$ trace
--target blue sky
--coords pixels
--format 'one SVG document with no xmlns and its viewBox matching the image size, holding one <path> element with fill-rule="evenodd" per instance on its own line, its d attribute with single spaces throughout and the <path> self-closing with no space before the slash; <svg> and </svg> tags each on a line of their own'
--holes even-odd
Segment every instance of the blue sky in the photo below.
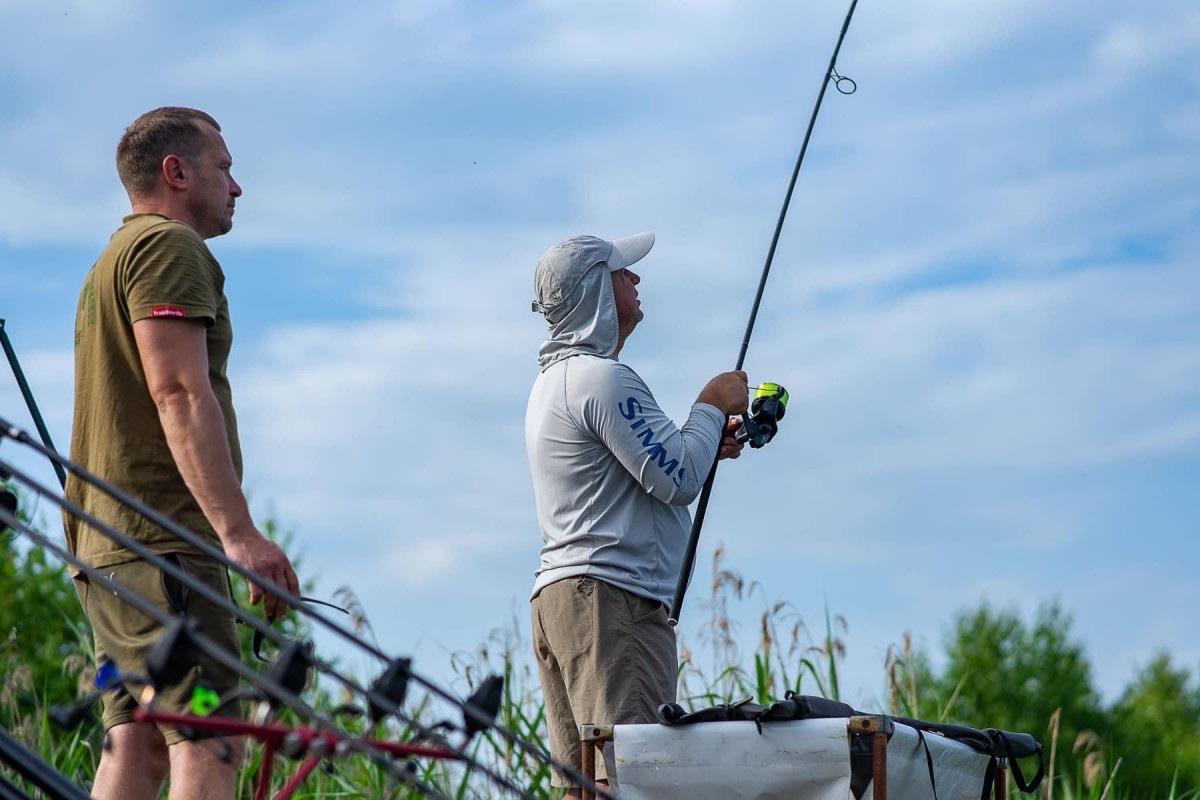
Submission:
<svg viewBox="0 0 1200 800">
<path fill-rule="evenodd" d="M 659 236 L 639 287 L 647 318 L 623 353 L 678 419 L 709 376 L 732 366 L 786 182 L 846 6 L 839 2 L 359 2 L 161 4 L 140 0 L 0 0 L 0 310 L 59 445 L 69 442 L 72 322 L 79 282 L 128 207 L 111 161 L 121 130 L 141 112 L 163 104 L 200 106 L 221 121 L 244 192 L 232 233 L 210 243 L 225 267 L 237 339 L 231 365 L 253 505 L 289 526 L 322 594 L 348 583 L 359 593 L 387 650 L 413 653 L 429 673 L 446 673 L 446 652 L 472 647 L 515 615 L 523 623 L 539 545 L 521 426 L 545 323 L 528 311 L 534 262 L 549 245 L 576 232 L 615 237 L 649 229 Z M 820 628 L 825 607 L 847 619 L 846 699 L 866 705 L 882 691 L 884 650 L 906 632 L 935 650 L 954 610 L 987 601 L 1026 612 L 1055 597 L 1074 615 L 1104 696 L 1111 699 L 1159 647 L 1193 669 L 1200 665 L 1200 498 L 1200 10 L 1187 0 L 1034 2 L 1030 0 L 863 2 L 847 36 L 838 69 L 859 83 L 855 96 L 827 95 L 781 243 L 746 364 L 752 380 L 785 383 L 793 398 L 779 439 L 719 473 L 683 631 L 695 648 L 713 545 L 725 543 L 726 563 Z M 30 424 L 13 382 L 0 378 L 0 414 Z M 762 600 L 738 606 L 749 648 Z"/>
</svg>

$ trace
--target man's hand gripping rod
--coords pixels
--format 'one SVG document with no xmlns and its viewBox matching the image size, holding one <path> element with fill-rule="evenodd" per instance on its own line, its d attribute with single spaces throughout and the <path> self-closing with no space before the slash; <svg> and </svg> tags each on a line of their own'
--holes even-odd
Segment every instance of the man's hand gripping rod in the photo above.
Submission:
<svg viewBox="0 0 1200 800">
<path fill-rule="evenodd" d="M 851 94 L 856 88 L 853 81 L 835 73 L 835 64 L 858 0 L 852 0 L 818 94 L 777 222 L 759 282 L 735 369 L 742 369 L 758 311 L 783 225 L 802 164 L 822 101 L 830 81 L 834 79 L 837 90 L 844 94 Z M 683 600 L 689 584 L 694 565 L 696 550 L 717 468 L 715 459 L 699 498 L 682 565 L 668 617 L 669 624 L 673 626 L 678 624 Z M 849 87 L 843 89 L 843 82 Z"/>
</svg>

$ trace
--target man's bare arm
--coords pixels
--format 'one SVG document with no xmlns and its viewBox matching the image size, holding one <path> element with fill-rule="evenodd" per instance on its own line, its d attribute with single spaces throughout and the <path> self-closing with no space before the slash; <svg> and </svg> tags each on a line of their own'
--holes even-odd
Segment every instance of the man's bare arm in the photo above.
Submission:
<svg viewBox="0 0 1200 800">
<path fill-rule="evenodd" d="M 228 558 L 261 574 L 276 585 L 298 595 L 299 582 L 284 552 L 255 528 L 233 465 L 224 420 L 209 380 L 205 325 L 201 321 L 170 319 L 145 319 L 135 322 L 133 328 L 150 395 L 156 405 L 169 448 L 184 481 L 221 540 Z M 269 617 L 283 616 L 287 605 L 268 595 L 264 608 Z M 257 603 L 264 594 L 258 586 L 251 584 L 251 603 Z"/>
</svg>

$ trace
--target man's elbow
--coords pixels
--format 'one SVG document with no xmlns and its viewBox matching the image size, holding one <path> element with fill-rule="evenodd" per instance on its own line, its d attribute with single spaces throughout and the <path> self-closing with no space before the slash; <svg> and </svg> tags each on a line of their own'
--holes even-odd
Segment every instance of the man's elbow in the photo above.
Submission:
<svg viewBox="0 0 1200 800">
<path fill-rule="evenodd" d="M 682 506 L 686 506 L 691 504 L 698 496 L 702 488 L 702 484 L 688 480 L 677 486 L 671 498 L 667 501 L 669 505 Z"/>
<path fill-rule="evenodd" d="M 189 409 L 197 405 L 202 399 L 202 393 L 197 391 L 184 382 L 179 380 L 162 382 L 149 387 L 149 392 L 152 400 L 161 416 L 170 416 L 184 409 Z"/>
</svg>

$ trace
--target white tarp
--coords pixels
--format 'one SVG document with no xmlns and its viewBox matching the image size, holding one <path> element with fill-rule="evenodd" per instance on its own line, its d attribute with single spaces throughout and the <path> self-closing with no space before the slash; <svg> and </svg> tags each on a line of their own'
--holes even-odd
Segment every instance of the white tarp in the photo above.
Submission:
<svg viewBox="0 0 1200 800">
<path fill-rule="evenodd" d="M 627 725 L 614 727 L 613 755 L 621 800 L 846 800 L 851 797 L 848 719 L 842 718 L 763 723 L 761 736 L 753 722 L 709 722 L 683 726 Z M 960 743 L 927 732 L 924 737 L 934 764 L 938 800 L 979 800 L 989 758 Z M 933 797 L 924 749 L 915 730 L 898 724 L 887 748 L 888 800 L 927 800 Z M 863 797 L 872 797 L 870 786 Z"/>
</svg>

